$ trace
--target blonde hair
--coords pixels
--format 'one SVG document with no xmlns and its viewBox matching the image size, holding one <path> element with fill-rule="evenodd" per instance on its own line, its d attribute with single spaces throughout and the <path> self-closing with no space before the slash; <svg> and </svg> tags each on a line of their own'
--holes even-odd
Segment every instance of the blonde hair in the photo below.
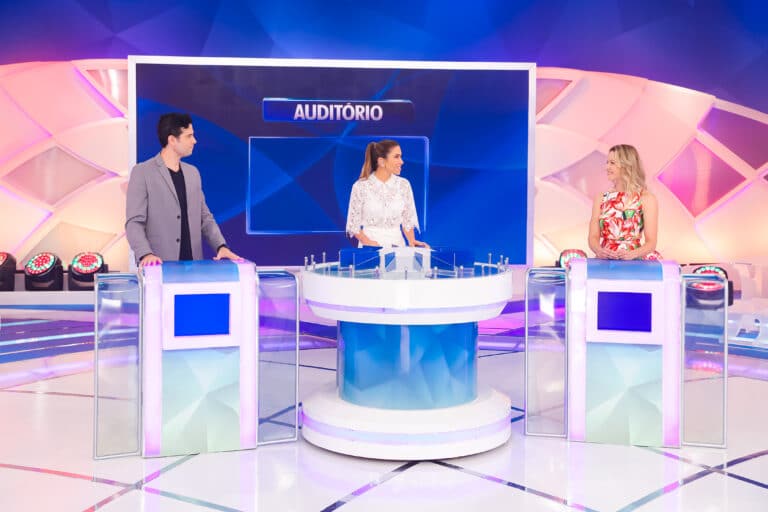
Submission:
<svg viewBox="0 0 768 512">
<path fill-rule="evenodd" d="M 378 164 L 378 158 L 386 158 L 389 152 L 394 148 L 400 146 L 395 140 L 385 139 L 377 142 L 370 142 L 366 148 L 364 162 L 359 179 L 363 180 L 368 178 L 373 173 L 377 170 Z"/>
<path fill-rule="evenodd" d="M 626 144 L 619 144 L 610 148 L 608 155 L 613 154 L 621 171 L 620 178 L 624 185 L 625 191 L 632 193 L 642 194 L 647 189 L 645 172 L 638 152 L 634 146 Z"/>
</svg>

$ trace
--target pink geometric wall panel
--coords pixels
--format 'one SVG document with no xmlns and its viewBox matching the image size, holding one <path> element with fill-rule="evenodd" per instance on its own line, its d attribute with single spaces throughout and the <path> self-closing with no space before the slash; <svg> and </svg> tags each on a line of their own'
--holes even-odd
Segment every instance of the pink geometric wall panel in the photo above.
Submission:
<svg viewBox="0 0 768 512">
<path fill-rule="evenodd" d="M 763 180 L 756 180 L 752 184 L 736 193 L 729 201 L 708 212 L 697 221 L 697 230 L 719 259 L 726 261 L 760 261 L 764 263 L 768 254 L 768 225 L 766 211 L 768 203 L 768 184 Z"/>
<path fill-rule="evenodd" d="M 46 139 L 50 134 L 36 123 L 22 110 L 18 106 L 7 93 L 0 88 L 0 124 L 0 164 L 22 150 Z"/>
<path fill-rule="evenodd" d="M 17 190 L 26 195 L 48 204 L 53 205 L 69 194 L 93 180 L 104 177 L 103 173 L 95 168 L 54 146 L 24 163 L 6 175 L 2 179 Z"/>
<path fill-rule="evenodd" d="M 539 235 L 534 235 L 533 244 L 533 258 L 536 266 L 551 265 L 556 258 L 551 255 L 560 253 L 550 242 Z"/>
<path fill-rule="evenodd" d="M 21 71 L 45 65 L 45 63 L 39 62 L 21 62 L 19 63 L 9 64 L 0 66 L 0 77 L 20 72 Z"/>
<path fill-rule="evenodd" d="M 681 262 L 714 261 L 719 259 L 708 244 L 708 241 L 701 236 L 701 234 L 696 232 L 694 227 L 689 225 L 683 231 L 675 231 L 664 223 L 664 229 L 660 232 L 659 237 L 658 247 L 662 255 L 666 259 L 671 259 Z M 660 211 L 660 218 L 665 215 L 666 209 Z M 666 221 L 666 216 L 662 218 Z"/>
<path fill-rule="evenodd" d="M 700 128 L 715 137 L 727 146 L 742 159 L 757 170 L 768 161 L 768 124 L 721 109 L 714 108 L 702 122 Z"/>
<path fill-rule="evenodd" d="M 644 90 L 644 95 L 652 99 L 655 103 L 687 125 L 696 128 L 715 102 L 714 96 L 675 85 L 649 81 Z"/>
<path fill-rule="evenodd" d="M 34 232 L 43 221 L 50 215 L 49 211 L 38 207 L 0 187 L 0 251 L 14 252 L 28 235 Z"/>
<path fill-rule="evenodd" d="M 104 90 L 108 93 L 110 98 L 115 102 L 127 109 L 128 105 L 128 88 L 127 69 L 86 69 L 88 76 Z"/>
<path fill-rule="evenodd" d="M 593 73 L 582 73 L 582 77 L 568 90 L 567 101 L 560 100 L 551 110 L 539 119 L 540 123 L 550 124 L 579 134 L 587 138 L 598 139 L 607 132 L 622 118 L 635 102 L 642 92 L 641 82 L 630 82 L 616 78 L 612 76 Z"/>
<path fill-rule="evenodd" d="M 125 195 L 121 187 L 121 183 L 126 183 L 128 179 L 110 179 L 92 185 L 79 192 L 71 199 L 57 209 L 57 220 L 70 223 L 84 228 L 112 233 L 116 235 L 123 232 L 125 220 Z"/>
<path fill-rule="evenodd" d="M 77 253 L 84 251 L 94 251 L 98 252 L 117 236 L 112 233 L 107 233 L 88 229 L 63 222 L 58 224 L 41 239 L 29 249 L 20 261 L 25 261 L 38 252 L 46 251 L 55 252 L 67 265 Z M 124 262 L 116 261 L 117 266 Z"/>
<path fill-rule="evenodd" d="M 675 157 L 681 147 L 685 146 L 697 134 L 694 123 L 687 124 L 658 104 L 653 97 L 644 93 L 626 113 L 624 117 L 600 139 L 608 146 L 621 143 L 632 144 L 638 149 L 646 171 L 662 168 Z"/>
<path fill-rule="evenodd" d="M 611 185 L 605 172 L 607 156 L 600 151 L 594 151 L 582 159 L 561 171 L 551 175 L 544 179 L 548 181 L 557 180 L 579 191 L 591 202 L 598 194 L 609 190 Z"/>
<path fill-rule="evenodd" d="M 694 140 L 657 178 L 668 188 L 689 211 L 695 217 L 736 187 L 745 180 L 744 176 L 734 170 L 698 141 Z"/>
<path fill-rule="evenodd" d="M 129 248 L 127 240 L 124 235 L 114 240 L 110 241 L 100 252 L 112 270 L 113 263 L 116 268 L 127 269 Z"/>
<path fill-rule="evenodd" d="M 551 79 L 538 79 L 536 86 L 536 112 L 537 114 L 548 105 L 571 83 L 569 80 Z"/>
<path fill-rule="evenodd" d="M 715 100 L 714 96 L 693 90 L 674 85 L 657 82 L 649 81 L 644 90 L 644 96 L 652 99 L 655 104 L 677 117 L 682 122 L 695 128 L 711 109 Z"/>
<path fill-rule="evenodd" d="M 560 170 L 583 158 L 593 152 L 597 145 L 597 141 L 580 133 L 541 123 L 536 125 L 535 139 L 536 143 L 534 159 L 535 163 L 535 176 L 543 178 Z"/>
<path fill-rule="evenodd" d="M 655 179 L 650 179 L 649 188 L 656 197 L 658 202 L 660 223 L 657 247 L 664 257 L 681 261 L 707 261 L 711 259 L 712 255 L 710 250 L 695 229 L 695 221 L 690 212 L 666 186 Z"/>
<path fill-rule="evenodd" d="M 128 175 L 128 146 L 126 142 L 128 138 L 127 124 L 123 118 L 113 118 L 107 120 L 82 125 L 56 135 L 54 139 L 59 146 L 83 160 L 98 168 L 115 174 Z"/>
<path fill-rule="evenodd" d="M 589 224 L 588 220 L 582 223 L 572 224 L 566 228 L 553 231 L 544 235 L 545 239 L 550 242 L 553 246 L 558 248 L 558 253 L 552 256 L 550 261 L 554 261 L 561 250 L 568 248 L 575 248 L 585 250 L 588 248 L 588 234 Z"/>
<path fill-rule="evenodd" d="M 571 191 L 563 188 L 561 183 L 557 182 L 552 183 L 549 178 L 537 182 L 534 202 L 550 205 L 550 208 L 538 209 L 534 218 L 534 232 L 539 233 L 547 233 L 577 224 L 584 223 L 589 221 L 591 211 L 590 204 L 590 199 L 576 191 Z"/>
<path fill-rule="evenodd" d="M 128 170 L 127 121 L 124 116 L 125 107 L 119 103 L 127 98 L 127 63 L 125 59 L 99 59 L 68 62 L 32 62 L 0 66 L 0 218 L 13 221 L 0 223 L 0 246 L 12 251 L 21 262 L 26 255 L 44 248 L 69 258 L 74 251 L 86 248 L 123 251 L 123 256 L 109 263 L 116 271 L 127 267 L 127 249 L 119 243 L 124 230 L 125 180 Z"/>
<path fill-rule="evenodd" d="M 608 185 L 604 178 L 604 155 L 614 143 L 629 143 L 638 146 L 645 166 L 649 189 L 658 197 L 660 217 L 658 248 L 665 257 L 684 261 L 717 259 L 714 251 L 720 251 L 718 239 L 751 239 L 755 230 L 750 223 L 714 223 L 715 229 L 703 233 L 695 215 L 706 217 L 709 224 L 746 196 L 743 191 L 758 183 L 763 188 L 768 182 L 767 163 L 756 164 L 762 157 L 752 157 L 753 170 L 737 156 L 746 154 L 733 139 L 732 127 L 739 143 L 751 146 L 750 155 L 768 152 L 768 136 L 762 135 L 768 127 L 768 118 L 766 114 L 722 102 L 711 95 L 672 85 L 629 76 L 569 69 L 539 67 L 536 81 L 570 81 L 571 85 L 562 89 L 538 117 L 536 130 L 534 224 L 534 262 L 549 265 L 563 249 L 575 247 L 586 249 L 586 235 L 591 199 Z M 729 125 L 715 136 L 704 132 L 699 126 L 715 104 L 738 113 L 752 126 L 759 125 L 751 132 L 761 134 L 759 139 L 745 134 L 743 129 Z M 767 250 L 759 256 L 743 242 L 731 247 L 731 252 L 765 262 Z M 755 209 L 750 218 L 768 218 L 767 200 L 750 205 Z M 584 198 L 583 213 L 579 215 L 574 197 Z M 728 230 L 727 236 L 719 237 L 716 230 Z M 759 227 L 761 240 L 768 238 L 763 228 Z M 536 89 L 547 90 L 548 84 Z"/>
<path fill-rule="evenodd" d="M 13 98 L 16 103 L 44 128 L 54 134 L 85 123 L 103 120 L 124 114 L 106 98 L 69 62 L 49 63 L 12 74 L 0 77 L 0 87 L 4 88 Z"/>
</svg>

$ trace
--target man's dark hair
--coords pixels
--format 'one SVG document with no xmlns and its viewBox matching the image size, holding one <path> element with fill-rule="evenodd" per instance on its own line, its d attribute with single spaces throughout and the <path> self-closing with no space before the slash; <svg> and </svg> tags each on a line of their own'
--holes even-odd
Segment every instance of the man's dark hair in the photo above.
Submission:
<svg viewBox="0 0 768 512">
<path fill-rule="evenodd" d="M 190 115 L 185 113 L 166 113 L 161 116 L 158 123 L 158 137 L 161 147 L 166 147 L 170 135 L 177 137 L 179 137 L 183 129 L 189 127 L 192 122 Z"/>
</svg>

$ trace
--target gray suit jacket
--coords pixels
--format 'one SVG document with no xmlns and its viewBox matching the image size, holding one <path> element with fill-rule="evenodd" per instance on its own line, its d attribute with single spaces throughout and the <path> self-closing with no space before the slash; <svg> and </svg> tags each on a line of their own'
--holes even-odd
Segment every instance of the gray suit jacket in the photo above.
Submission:
<svg viewBox="0 0 768 512">
<path fill-rule="evenodd" d="M 127 192 L 125 235 L 137 259 L 149 253 L 155 254 L 163 260 L 175 261 L 179 259 L 181 230 L 181 211 L 174 185 L 164 161 L 159 153 L 153 158 L 136 165 L 131 172 Z M 202 191 L 200 174 L 196 166 L 183 162 L 182 167 L 184 174 L 192 253 L 194 259 L 202 259 L 202 235 L 214 250 L 226 243 L 214 218 L 208 208 Z"/>
</svg>

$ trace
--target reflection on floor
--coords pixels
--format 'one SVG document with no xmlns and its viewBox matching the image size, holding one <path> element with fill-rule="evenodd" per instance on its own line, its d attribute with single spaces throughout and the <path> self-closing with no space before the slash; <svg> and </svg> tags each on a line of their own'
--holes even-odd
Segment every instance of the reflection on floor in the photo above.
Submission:
<svg viewBox="0 0 768 512">
<path fill-rule="evenodd" d="M 512 439 L 504 446 L 484 454 L 442 461 L 400 462 L 357 459 L 328 452 L 303 442 L 263 446 L 257 450 L 154 459 L 130 458 L 92 461 L 93 374 L 91 368 L 92 323 L 73 314 L 51 319 L 56 323 L 34 322 L 40 318 L 4 318 L 0 344 L 0 411 L 0 510 L 105 510 L 109 511 L 202 510 L 366 510 L 526 510 L 692 510 L 768 510 L 768 381 L 739 376 L 729 378 L 728 449 L 688 448 L 673 450 L 566 442 L 562 439 L 523 436 L 523 360 L 519 313 L 511 311 L 495 324 L 484 325 L 479 372 L 481 381 L 510 395 L 514 408 Z M 302 337 L 300 392 L 302 397 L 335 379 L 335 353 L 326 325 Z M 705 371 L 700 371 L 686 385 L 701 415 L 708 414 L 707 388 L 711 383 Z"/>
</svg>

